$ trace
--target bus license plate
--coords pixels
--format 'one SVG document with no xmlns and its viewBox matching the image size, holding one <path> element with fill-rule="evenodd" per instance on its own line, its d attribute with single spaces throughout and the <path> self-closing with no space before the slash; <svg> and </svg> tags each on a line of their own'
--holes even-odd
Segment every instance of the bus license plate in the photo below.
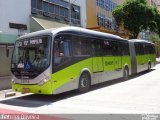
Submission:
<svg viewBox="0 0 160 120">
<path fill-rule="evenodd" d="M 23 93 L 29 93 L 30 91 L 30 89 L 28 88 L 23 88 L 22 94 Z"/>
<path fill-rule="evenodd" d="M 29 83 L 29 80 L 27 80 L 21 79 L 21 83 Z"/>
</svg>

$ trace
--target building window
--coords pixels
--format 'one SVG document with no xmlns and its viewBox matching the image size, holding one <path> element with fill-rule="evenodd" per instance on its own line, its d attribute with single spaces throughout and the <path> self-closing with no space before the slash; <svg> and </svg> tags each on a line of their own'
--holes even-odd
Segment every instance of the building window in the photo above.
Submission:
<svg viewBox="0 0 160 120">
<path fill-rule="evenodd" d="M 37 9 L 42 10 L 42 1 L 41 0 L 37 0 Z"/>
<path fill-rule="evenodd" d="M 113 19 L 109 18 L 104 15 L 100 13 L 98 13 L 97 16 L 97 24 L 98 26 L 103 27 L 107 29 L 115 29 L 115 23 Z"/>
<path fill-rule="evenodd" d="M 68 9 L 65 9 L 64 12 L 65 17 L 68 18 L 69 18 L 69 13 Z"/>
<path fill-rule="evenodd" d="M 65 20 L 62 22 L 67 22 L 68 24 L 69 20 L 69 3 L 65 1 L 61 0 L 44 0 L 46 1 L 42 0 L 31 0 L 31 13 L 38 16 L 40 15 L 41 16 L 49 17 L 53 19 L 57 19 L 57 20 L 61 19 Z M 80 25 L 80 7 L 76 5 L 72 4 L 71 7 L 71 21 L 73 24 L 77 24 Z"/>
<path fill-rule="evenodd" d="M 65 9 L 64 8 L 60 8 L 60 15 L 64 17 L 65 15 Z"/>
<path fill-rule="evenodd" d="M 49 11 L 50 13 L 54 13 L 54 9 L 55 7 L 53 5 L 49 4 Z"/>
<path fill-rule="evenodd" d="M 36 0 L 32 0 L 31 2 L 31 6 L 32 8 L 36 8 L 37 6 L 37 1 Z"/>
<path fill-rule="evenodd" d="M 96 0 L 96 3 L 98 7 L 102 7 L 101 8 L 106 10 L 112 12 L 113 10 L 117 5 L 116 3 L 112 2 L 112 0 Z"/>
<path fill-rule="evenodd" d="M 58 14 L 59 16 L 59 6 L 55 6 L 55 14 Z"/>
<path fill-rule="evenodd" d="M 45 12 L 49 12 L 49 4 L 45 2 L 43 4 L 43 11 Z"/>
</svg>

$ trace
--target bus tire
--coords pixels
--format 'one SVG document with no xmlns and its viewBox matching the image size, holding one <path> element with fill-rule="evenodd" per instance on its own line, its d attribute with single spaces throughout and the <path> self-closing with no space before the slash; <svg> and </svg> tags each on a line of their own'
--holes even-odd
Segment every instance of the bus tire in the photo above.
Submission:
<svg viewBox="0 0 160 120">
<path fill-rule="evenodd" d="M 148 72 L 151 71 L 151 62 L 149 62 L 148 65 Z"/>
<path fill-rule="evenodd" d="M 128 80 L 129 78 L 129 71 L 128 67 L 125 67 L 123 71 L 123 80 Z"/>
<path fill-rule="evenodd" d="M 89 74 L 90 73 L 84 72 L 83 72 L 80 77 L 79 82 L 78 92 L 79 91 L 81 93 L 87 92 L 89 90 L 91 83 L 91 78 Z"/>
</svg>

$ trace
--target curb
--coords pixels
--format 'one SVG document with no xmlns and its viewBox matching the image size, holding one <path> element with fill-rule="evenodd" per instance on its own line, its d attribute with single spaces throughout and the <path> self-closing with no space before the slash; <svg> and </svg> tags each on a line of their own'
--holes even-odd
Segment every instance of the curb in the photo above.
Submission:
<svg viewBox="0 0 160 120">
<path fill-rule="evenodd" d="M 5 90 L 0 90 L 0 99 L 14 96 L 16 95 L 16 92 L 13 92 L 12 89 L 9 89 Z"/>
<path fill-rule="evenodd" d="M 14 92 L 7 92 L 9 93 L 5 93 L 5 98 L 15 96 L 17 94 Z"/>
</svg>

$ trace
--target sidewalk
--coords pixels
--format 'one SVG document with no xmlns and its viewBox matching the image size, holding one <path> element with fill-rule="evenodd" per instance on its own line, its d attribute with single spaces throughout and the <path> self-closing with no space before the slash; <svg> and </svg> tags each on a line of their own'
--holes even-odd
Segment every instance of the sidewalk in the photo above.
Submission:
<svg viewBox="0 0 160 120">
<path fill-rule="evenodd" d="M 11 90 L 13 89 L 9 89 L 5 90 L 1 90 L 0 93 L 0 100 L 3 98 L 5 98 L 5 94 L 13 91 Z"/>
</svg>

